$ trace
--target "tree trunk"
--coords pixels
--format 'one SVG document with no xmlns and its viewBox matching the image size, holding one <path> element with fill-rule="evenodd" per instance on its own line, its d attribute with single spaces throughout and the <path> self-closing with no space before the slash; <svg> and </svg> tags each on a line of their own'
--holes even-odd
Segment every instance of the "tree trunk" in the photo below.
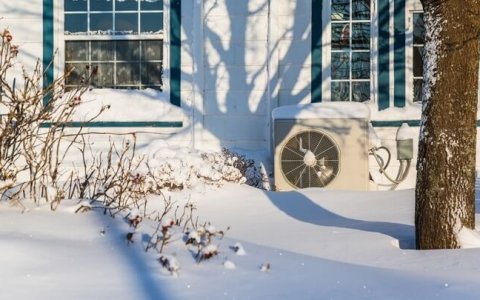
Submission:
<svg viewBox="0 0 480 300">
<path fill-rule="evenodd" d="M 424 58 L 424 79 L 422 119 L 417 166 L 416 199 L 415 213 L 416 243 L 418 249 L 448 249 L 459 248 L 458 233 L 462 227 L 473 229 L 475 224 L 475 169 L 477 94 L 478 86 L 480 17 L 480 0 L 423 0 L 426 40 Z"/>
</svg>

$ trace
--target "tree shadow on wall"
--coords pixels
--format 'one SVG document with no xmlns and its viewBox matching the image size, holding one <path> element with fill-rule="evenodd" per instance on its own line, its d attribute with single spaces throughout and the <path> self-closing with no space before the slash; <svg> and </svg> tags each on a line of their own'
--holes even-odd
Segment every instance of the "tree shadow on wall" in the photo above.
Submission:
<svg viewBox="0 0 480 300">
<path fill-rule="evenodd" d="M 201 45 L 204 49 L 201 59 L 195 58 L 191 73 L 182 67 L 182 84 L 195 86 L 201 77 L 204 85 L 196 86 L 197 91 L 203 91 L 203 103 L 190 104 L 193 115 L 203 116 L 195 120 L 201 123 L 211 135 L 221 141 L 223 147 L 234 147 L 250 139 L 268 146 L 270 137 L 270 110 L 280 105 L 310 102 L 310 82 L 300 82 L 309 59 L 311 50 L 311 36 L 310 9 L 304 0 L 290 3 L 291 10 L 288 17 L 292 21 L 285 23 L 285 27 L 273 29 L 279 16 L 274 15 L 279 5 L 271 1 L 217 1 L 213 0 L 203 2 L 204 12 L 202 22 L 202 33 L 200 37 L 195 34 L 193 18 L 182 17 L 182 24 L 184 37 L 181 50 L 192 58 L 200 52 L 194 50 Z M 186 15 L 192 14 L 193 4 L 187 4 L 182 7 Z"/>
</svg>

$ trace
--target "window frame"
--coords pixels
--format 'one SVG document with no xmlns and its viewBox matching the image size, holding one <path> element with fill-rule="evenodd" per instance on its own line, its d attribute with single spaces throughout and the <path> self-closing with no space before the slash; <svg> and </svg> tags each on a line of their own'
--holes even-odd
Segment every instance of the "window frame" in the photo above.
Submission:
<svg viewBox="0 0 480 300">
<path fill-rule="evenodd" d="M 413 13 L 423 13 L 423 8 L 419 0 L 407 0 L 406 7 L 406 32 L 405 37 L 406 41 L 405 45 L 406 49 L 405 81 L 406 80 L 405 86 L 406 90 L 406 103 L 411 106 L 416 107 L 421 107 L 422 104 L 421 101 L 417 102 L 414 102 L 414 93 L 413 58 L 414 47 L 413 40 L 413 31 L 414 27 L 413 20 L 414 22 Z"/>
<path fill-rule="evenodd" d="M 162 78 L 161 92 L 170 95 L 170 48 L 170 38 L 169 34 L 170 30 L 170 4 L 171 0 L 163 0 L 163 29 L 161 33 L 151 34 L 141 34 L 140 32 L 136 34 L 98 35 L 91 34 L 79 35 L 66 35 L 64 28 L 65 15 L 64 4 L 64 0 L 54 1 L 54 18 L 56 21 L 54 27 L 54 49 L 57 49 L 54 59 L 54 74 L 61 74 L 65 73 L 65 62 L 66 64 L 65 45 L 66 41 L 94 41 L 143 40 L 162 40 L 162 68 L 163 70 L 161 80 Z"/>
<path fill-rule="evenodd" d="M 370 82 L 370 99 L 363 102 L 364 103 L 372 103 L 377 101 L 377 67 L 378 55 L 377 50 L 378 26 L 377 9 L 376 0 L 371 0 L 370 5 L 370 19 L 356 21 L 351 19 L 351 11 L 349 20 L 341 21 L 332 21 L 331 18 L 332 5 L 331 0 L 328 1 L 323 1 L 323 9 L 322 18 L 323 22 L 322 43 L 322 65 L 325 66 L 322 73 L 322 101 L 328 102 L 332 102 L 332 94 L 331 83 L 339 80 L 337 80 L 332 78 L 332 62 L 331 57 L 334 52 L 338 53 L 339 51 L 333 50 L 331 45 L 332 41 L 332 24 L 347 22 L 350 24 L 350 29 L 352 23 L 366 23 L 370 24 L 370 46 L 368 50 L 360 51 L 349 49 L 344 53 L 366 52 L 370 53 L 370 79 L 351 79 L 351 64 L 349 69 L 350 75 L 348 81 L 350 83 L 349 92 L 349 100 L 344 102 L 352 102 L 352 82 Z M 351 29 L 350 30 L 350 43 L 352 38 Z M 352 0 L 350 0 L 350 5 L 352 4 Z M 350 53 L 350 63 L 351 61 L 351 55 Z"/>
<path fill-rule="evenodd" d="M 425 47 L 425 43 L 421 44 L 416 44 L 414 40 L 414 35 L 413 35 L 415 27 L 414 21 L 415 19 L 415 15 L 422 14 L 423 16 L 424 12 L 422 11 L 415 10 L 411 12 L 412 26 L 412 60 L 411 68 L 412 70 L 411 74 L 412 88 L 412 92 L 411 90 L 412 96 L 411 101 L 414 103 L 421 103 L 421 97 L 419 101 L 415 101 L 415 81 L 422 80 L 423 82 L 423 73 L 422 76 L 415 76 L 414 58 L 415 52 L 415 48 L 423 48 Z"/>
<path fill-rule="evenodd" d="M 105 14 L 111 15 L 112 19 L 112 27 L 116 26 L 117 15 L 136 14 L 138 18 L 137 21 L 137 27 L 138 31 L 137 34 L 132 34 L 122 33 L 113 29 L 113 34 L 104 34 L 109 36 L 112 35 L 120 36 L 127 35 L 140 35 L 138 36 L 149 35 L 145 33 L 142 34 L 140 30 L 142 24 L 141 22 L 142 14 L 148 15 L 149 14 L 155 14 L 161 13 L 163 18 L 164 11 L 163 0 L 162 3 L 162 10 L 142 10 L 142 6 L 141 1 L 137 1 L 137 6 L 135 10 L 128 10 L 116 9 L 117 0 L 106 0 L 112 2 L 111 10 L 95 10 L 91 9 L 89 4 L 94 0 L 83 0 L 87 1 L 87 5 L 86 10 L 70 11 L 66 12 L 64 8 L 63 11 L 64 15 L 86 15 L 87 19 L 87 29 L 86 34 L 83 34 L 83 36 L 103 36 L 98 34 L 91 34 L 88 30 L 91 24 L 91 17 L 96 15 Z M 156 33 L 151 33 L 151 35 L 157 35 L 162 33 L 158 32 Z M 79 35 L 78 33 L 75 35 Z"/>
<path fill-rule="evenodd" d="M 78 60 L 72 59 L 67 60 L 66 55 L 65 56 L 65 65 L 70 64 L 90 65 L 88 66 L 97 65 L 111 65 L 113 77 L 111 86 L 102 86 L 98 88 L 135 89 L 152 88 L 162 90 L 162 81 L 161 76 L 155 79 L 159 83 L 147 83 L 142 80 L 142 69 L 149 64 L 153 65 L 158 64 L 163 65 L 163 57 L 160 59 L 145 59 L 143 49 L 144 45 L 150 41 L 160 41 L 163 49 L 163 41 L 158 39 L 127 39 L 129 40 L 119 39 L 93 40 L 87 40 L 83 39 L 77 40 L 71 40 L 69 39 L 64 41 L 65 45 L 65 49 L 67 49 L 66 44 L 69 42 L 81 42 L 86 43 L 87 49 L 87 58 Z M 134 82 L 127 84 L 123 84 L 118 82 L 120 78 L 118 71 L 118 66 L 122 64 L 131 64 L 136 66 L 138 74 L 138 82 Z M 122 59 L 114 48 L 119 47 L 118 42 L 137 42 L 140 55 L 139 55 L 137 59 Z M 112 49 L 111 58 L 105 59 L 99 59 L 95 60 L 93 56 L 93 45 L 91 44 L 97 42 L 105 42 L 114 43 L 111 45 Z M 67 86 L 76 86 L 74 85 L 69 85 L 66 83 Z M 96 82 L 95 78 L 93 78 L 93 82 Z"/>
</svg>

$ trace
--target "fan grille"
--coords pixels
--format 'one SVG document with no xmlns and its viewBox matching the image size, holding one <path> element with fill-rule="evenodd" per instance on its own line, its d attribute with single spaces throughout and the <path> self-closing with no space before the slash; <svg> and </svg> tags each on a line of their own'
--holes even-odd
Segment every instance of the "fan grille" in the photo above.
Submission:
<svg viewBox="0 0 480 300">
<path fill-rule="evenodd" d="M 315 130 L 308 130 L 296 134 L 288 140 L 281 150 L 281 163 L 280 161 L 281 170 L 288 183 L 296 188 L 319 187 L 326 187 L 334 180 L 338 173 L 339 169 L 339 151 L 337 146 L 332 139 L 322 132 Z"/>
</svg>

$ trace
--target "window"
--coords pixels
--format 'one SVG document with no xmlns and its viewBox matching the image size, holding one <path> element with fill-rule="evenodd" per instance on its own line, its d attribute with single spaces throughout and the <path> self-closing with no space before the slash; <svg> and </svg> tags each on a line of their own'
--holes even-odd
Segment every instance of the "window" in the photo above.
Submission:
<svg viewBox="0 0 480 300">
<path fill-rule="evenodd" d="M 87 70 L 91 70 L 96 75 L 92 77 L 91 85 L 100 88 L 133 88 L 137 89 L 148 88 L 162 89 L 163 35 L 163 0 L 64 0 L 65 64 L 65 70 L 72 70 L 71 76 L 67 80 L 66 85 L 71 87 L 80 84 Z"/>
<path fill-rule="evenodd" d="M 370 0 L 331 0 L 331 101 L 353 101 L 362 102 L 370 99 L 370 80 L 371 76 L 370 67 L 370 27 L 371 21 Z"/>
<path fill-rule="evenodd" d="M 425 31 L 422 12 L 414 12 L 413 15 L 413 102 L 421 102 L 421 98 L 423 83 L 423 56 L 425 40 Z"/>
</svg>

